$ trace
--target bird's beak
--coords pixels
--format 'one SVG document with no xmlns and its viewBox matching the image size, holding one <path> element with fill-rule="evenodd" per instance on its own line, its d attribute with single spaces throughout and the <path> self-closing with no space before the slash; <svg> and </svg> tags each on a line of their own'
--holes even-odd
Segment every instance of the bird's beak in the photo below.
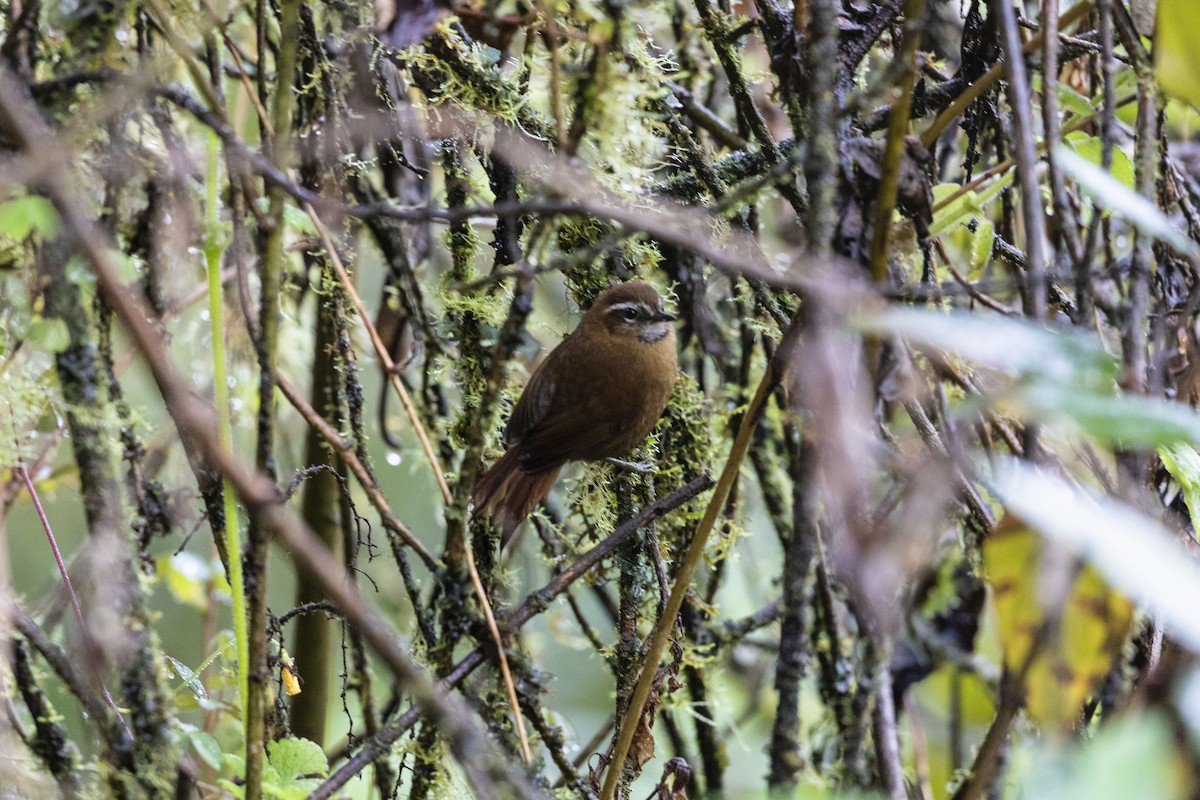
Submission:
<svg viewBox="0 0 1200 800">
<path fill-rule="evenodd" d="M 678 319 L 677 315 L 664 311 L 657 311 L 654 317 L 654 321 L 661 321 L 672 322 Z"/>
</svg>

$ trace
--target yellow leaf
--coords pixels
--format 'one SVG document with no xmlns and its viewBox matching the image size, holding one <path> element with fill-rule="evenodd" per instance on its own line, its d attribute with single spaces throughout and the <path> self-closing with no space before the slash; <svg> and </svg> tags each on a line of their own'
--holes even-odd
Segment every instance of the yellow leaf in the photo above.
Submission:
<svg viewBox="0 0 1200 800">
<path fill-rule="evenodd" d="M 294 696 L 300 694 L 302 690 L 299 677 L 294 670 L 294 662 L 289 658 L 284 655 L 281 659 L 281 677 L 284 690 L 288 696 Z"/>
<path fill-rule="evenodd" d="M 1041 645 L 1025 677 L 1026 707 L 1030 717 L 1045 730 L 1068 732 L 1078 718 L 1081 707 L 1111 667 L 1128 632 L 1132 618 L 1132 605 L 1124 596 L 1114 591 L 1092 567 L 1086 566 L 1073 575 L 1052 633 Z M 1038 633 L 1053 615 L 1048 615 L 1041 596 L 1044 568 L 1044 542 L 1038 534 L 1010 515 L 1004 519 L 983 546 L 983 560 L 998 620 L 1005 670 L 1016 675 L 1025 665 Z"/>
</svg>

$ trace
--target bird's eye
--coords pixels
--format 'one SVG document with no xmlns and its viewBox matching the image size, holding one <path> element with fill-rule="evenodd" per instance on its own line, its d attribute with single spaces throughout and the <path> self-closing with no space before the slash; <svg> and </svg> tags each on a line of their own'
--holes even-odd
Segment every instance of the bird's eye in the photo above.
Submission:
<svg viewBox="0 0 1200 800">
<path fill-rule="evenodd" d="M 623 308 L 620 313 L 622 319 L 627 322 L 634 322 L 638 317 L 638 313 L 636 309 L 632 307 Z"/>
</svg>

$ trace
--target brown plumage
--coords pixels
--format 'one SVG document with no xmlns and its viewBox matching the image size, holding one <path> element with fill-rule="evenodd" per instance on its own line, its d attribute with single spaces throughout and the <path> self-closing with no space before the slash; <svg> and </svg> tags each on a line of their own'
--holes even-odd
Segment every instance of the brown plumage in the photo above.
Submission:
<svg viewBox="0 0 1200 800">
<path fill-rule="evenodd" d="M 503 542 L 549 493 L 562 466 L 570 461 L 620 457 L 640 443 L 652 430 L 665 407 L 675 382 L 677 367 L 673 316 L 663 311 L 660 295 L 647 283 L 633 282 L 614 286 L 600 295 L 573 332 L 538 365 L 514 408 L 502 438 L 508 450 L 479 481 L 473 498 L 476 511 L 490 517 L 503 530 Z"/>
</svg>

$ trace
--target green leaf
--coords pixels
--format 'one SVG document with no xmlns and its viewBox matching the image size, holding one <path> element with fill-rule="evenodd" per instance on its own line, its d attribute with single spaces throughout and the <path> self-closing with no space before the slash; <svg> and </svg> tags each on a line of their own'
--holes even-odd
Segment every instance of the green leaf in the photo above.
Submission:
<svg viewBox="0 0 1200 800">
<path fill-rule="evenodd" d="M 932 235 L 940 235 L 947 245 L 967 255 L 970 265 L 967 277 L 972 280 L 977 279 L 980 272 L 990 259 L 994 240 L 994 225 L 983 213 L 977 193 L 966 192 L 935 214 L 930 230 Z M 934 188 L 934 195 L 950 196 L 958 187 L 952 184 L 944 184 Z"/>
<path fill-rule="evenodd" d="M 323 750 L 315 743 L 307 739 L 295 738 L 276 740 L 268 744 L 268 754 L 271 765 L 277 772 L 282 780 L 287 781 L 308 775 L 325 776 L 328 770 L 328 764 Z"/>
<path fill-rule="evenodd" d="M 19 240 L 23 240 L 35 232 L 47 237 L 52 237 L 57 234 L 60 222 L 57 212 L 48 199 L 33 195 L 16 197 L 0 204 L 0 234 L 4 234 Z"/>
<path fill-rule="evenodd" d="M 191 745 L 201 759 L 214 770 L 218 771 L 222 768 L 223 756 L 223 750 L 215 737 L 201 730 L 188 731 L 187 737 Z"/>
<path fill-rule="evenodd" d="M 1099 138 L 1089 135 L 1082 131 L 1076 131 L 1067 135 L 1064 140 L 1064 144 L 1076 153 L 1098 167 L 1102 164 L 1103 144 Z M 1135 169 L 1127 154 L 1120 147 L 1114 146 L 1112 150 L 1112 161 L 1110 169 L 1110 174 L 1131 190 L 1135 187 Z"/>
<path fill-rule="evenodd" d="M 318 233 L 311 219 L 306 212 L 292 205 L 283 205 L 283 220 L 287 228 L 305 235 L 317 236 Z M 261 213 L 266 214 L 269 210 L 269 199 L 264 196 L 258 199 L 257 206 Z"/>
<path fill-rule="evenodd" d="M 955 183 L 938 184 L 933 187 L 934 204 L 937 209 L 930 226 L 930 234 L 935 236 L 940 234 L 955 224 L 967 224 L 974 218 L 983 218 L 986 205 L 1013 181 L 1013 174 L 1011 170 L 979 191 L 970 190 L 962 191 L 963 187 Z M 951 196 L 955 198 L 938 209 L 938 205 Z"/>
<path fill-rule="evenodd" d="M 1158 448 L 1158 454 L 1169 473 L 1180 484 L 1186 505 L 1193 523 L 1193 533 L 1195 533 L 1195 526 L 1200 523 L 1200 454 L 1192 445 L 1181 442 L 1175 442 Z"/>
<path fill-rule="evenodd" d="M 1100 443 L 1131 448 L 1153 448 L 1179 442 L 1200 441 L 1200 415 L 1189 406 L 1159 398 L 1117 394 L 1118 365 L 1092 334 L 1053 331 L 1021 320 L 1002 317 L 918 309 L 895 309 L 857 323 L 862 329 L 898 335 L 915 344 L 947 351 L 977 364 L 1004 371 L 1016 379 L 1010 386 L 996 390 L 992 399 L 1002 402 L 1004 411 L 1034 420 L 1066 422 Z"/>
<path fill-rule="evenodd" d="M 929 229 L 930 235 L 937 236 L 953 225 L 964 221 L 972 215 L 980 213 L 982 209 L 978 201 L 978 195 L 972 191 L 965 191 L 937 211 L 935 213 Z M 938 184 L 933 187 L 933 195 L 935 206 L 942 201 L 960 191 L 962 187 L 957 184 Z"/>
<path fill-rule="evenodd" d="M 198 679 L 197 674 L 187 666 L 180 661 L 164 653 L 164 657 L 175 673 L 184 683 L 189 689 L 196 699 L 207 699 L 207 693 L 203 685 Z"/>
<path fill-rule="evenodd" d="M 1026 800 L 1057 800 L 1061 798 L 1088 798 L 1092 800 L 1125 800 L 1129 798 L 1155 798 L 1159 800 L 1177 800 L 1186 796 L 1187 783 L 1182 778 L 1185 772 L 1169 726 L 1159 714 L 1134 712 L 1117 716 L 1099 727 L 1093 740 L 1080 739 L 1075 747 L 1067 748 L 1048 747 L 1040 742 L 1028 775 L 1013 775 L 1011 785 L 1021 787 L 1016 795 Z"/>
<path fill-rule="evenodd" d="M 1196 47 L 1195 0 L 1158 0 L 1156 27 L 1154 45 L 1155 73 L 1159 83 L 1166 92 L 1185 102 L 1200 108 L 1200 48 Z"/>
<path fill-rule="evenodd" d="M 972 239 L 971 258 L 971 272 L 968 276 L 968 280 L 978 280 L 983 269 L 990 260 L 995 241 L 995 226 L 989 219 L 979 219 Z"/>
<path fill-rule="evenodd" d="M 321 781 L 317 779 L 307 779 L 303 780 L 294 780 L 279 784 L 268 783 L 264 781 L 263 790 L 264 795 L 279 800 L 304 800 L 319 787 Z"/>
<path fill-rule="evenodd" d="M 1068 85 L 1060 81 L 1055 82 L 1057 98 L 1060 108 L 1067 110 L 1079 116 L 1087 116 L 1096 111 L 1096 106 L 1088 97 L 1076 91 Z"/>
<path fill-rule="evenodd" d="M 1112 175 L 1065 146 L 1059 146 L 1055 152 L 1058 164 L 1100 208 L 1118 214 L 1144 234 L 1158 238 L 1167 243 L 1180 254 L 1193 257 L 1200 254 L 1200 247 L 1186 236 L 1150 201 L 1125 185 Z"/>
<path fill-rule="evenodd" d="M 32 322 L 27 330 L 25 339 L 50 353 L 61 353 L 70 345 L 70 335 L 68 327 L 62 319 L 54 318 L 42 318 Z"/>
<path fill-rule="evenodd" d="M 1158 522 L 1119 502 L 1073 488 L 1057 476 L 1011 458 L 997 464 L 993 489 L 1008 510 L 1045 537 L 1055 540 L 1098 570 L 1111 585 L 1136 602 L 1145 604 L 1164 624 L 1176 641 L 1194 652 L 1200 652 L 1200 618 L 1193 611 L 1200 606 L 1200 567 L 1179 541 Z"/>
</svg>

